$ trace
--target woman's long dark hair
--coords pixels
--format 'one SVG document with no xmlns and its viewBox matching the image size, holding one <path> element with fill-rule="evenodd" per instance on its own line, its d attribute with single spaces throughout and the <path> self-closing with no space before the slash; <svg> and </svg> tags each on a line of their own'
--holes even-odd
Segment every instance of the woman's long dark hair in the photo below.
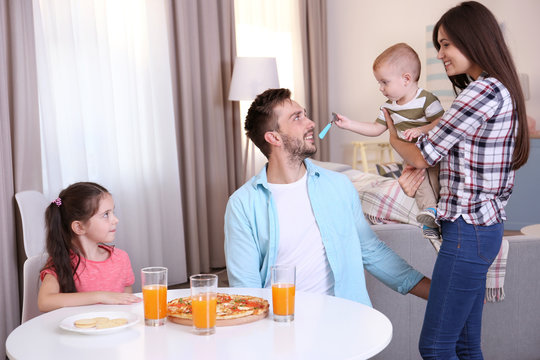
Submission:
<svg viewBox="0 0 540 360">
<path fill-rule="evenodd" d="M 513 100 L 515 112 L 517 119 L 517 136 L 512 161 L 512 169 L 517 170 L 526 163 L 529 155 L 529 139 L 525 101 L 517 72 L 511 55 L 508 49 L 497 21 L 492 13 L 483 5 L 474 1 L 460 3 L 461 4 L 447 11 L 436 24 L 433 31 L 433 43 L 438 52 L 441 46 L 438 41 L 438 30 L 442 26 L 452 43 L 471 61 L 477 64 L 492 77 L 498 79 L 508 90 Z M 472 80 L 465 74 L 449 76 L 457 95 L 457 89 L 464 89 Z"/>
<path fill-rule="evenodd" d="M 80 251 L 73 242 L 76 235 L 71 228 L 74 221 L 86 222 L 98 211 L 99 207 L 100 201 L 104 195 L 109 193 L 105 188 L 98 184 L 90 182 L 80 182 L 71 185 L 62 191 L 59 195 L 60 201 L 51 203 L 47 208 L 45 213 L 46 231 L 46 247 L 50 257 L 47 263 L 45 264 L 44 269 L 51 269 L 56 273 L 61 293 L 68 293 L 77 292 L 75 285 L 74 277 L 80 262 Z M 75 267 L 71 262 L 75 261 Z"/>
</svg>

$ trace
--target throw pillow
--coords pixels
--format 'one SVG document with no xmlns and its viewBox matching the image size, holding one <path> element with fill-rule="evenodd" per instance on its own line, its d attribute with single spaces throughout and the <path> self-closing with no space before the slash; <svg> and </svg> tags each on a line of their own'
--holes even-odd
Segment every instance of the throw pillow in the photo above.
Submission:
<svg viewBox="0 0 540 360">
<path fill-rule="evenodd" d="M 376 169 L 380 176 L 398 179 L 401 174 L 403 168 L 402 164 L 398 163 L 387 163 L 385 164 L 376 164 Z"/>
</svg>

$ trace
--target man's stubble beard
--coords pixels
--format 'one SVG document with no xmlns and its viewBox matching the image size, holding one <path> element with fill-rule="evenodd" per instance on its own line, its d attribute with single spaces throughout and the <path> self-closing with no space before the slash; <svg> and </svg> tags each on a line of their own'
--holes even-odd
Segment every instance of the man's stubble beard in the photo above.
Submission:
<svg viewBox="0 0 540 360">
<path fill-rule="evenodd" d="M 284 134 L 280 133 L 283 142 L 284 148 L 288 153 L 288 158 L 291 163 L 302 162 L 307 158 L 315 154 L 317 149 L 314 143 L 312 148 L 307 148 L 301 140 L 292 138 Z"/>
</svg>

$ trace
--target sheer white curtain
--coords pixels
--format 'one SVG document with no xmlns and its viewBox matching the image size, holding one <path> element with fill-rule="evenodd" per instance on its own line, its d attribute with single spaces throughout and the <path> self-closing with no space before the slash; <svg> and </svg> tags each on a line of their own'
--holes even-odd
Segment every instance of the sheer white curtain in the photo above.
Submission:
<svg viewBox="0 0 540 360">
<path fill-rule="evenodd" d="M 52 199 L 63 188 L 76 181 L 95 181 L 107 187 L 114 197 L 119 222 L 116 245 L 129 252 L 136 279 L 135 290 L 140 289 L 140 267 L 162 265 L 169 267 L 169 284 L 186 282 L 186 267 L 180 187 L 173 107 L 165 6 L 163 0 L 34 0 L 35 27 L 41 124 L 44 193 Z"/>
<path fill-rule="evenodd" d="M 305 99 L 302 47 L 300 25 L 300 8 L 298 0 L 235 0 L 235 15 L 237 56 L 242 57 L 254 56 L 271 57 L 276 57 L 280 87 L 291 89 L 293 99 L 302 106 L 306 106 Z M 266 159 L 259 150 L 251 146 L 248 153 L 248 178 L 257 173 L 266 162 Z M 250 102 L 241 101 L 241 113 L 242 129 Z M 246 141 L 245 132 L 243 132 L 243 147 Z"/>
</svg>

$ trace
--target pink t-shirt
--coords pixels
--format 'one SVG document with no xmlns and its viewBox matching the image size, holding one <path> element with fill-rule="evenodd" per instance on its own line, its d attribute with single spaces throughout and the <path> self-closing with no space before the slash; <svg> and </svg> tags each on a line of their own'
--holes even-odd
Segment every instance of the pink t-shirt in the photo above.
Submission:
<svg viewBox="0 0 540 360">
<path fill-rule="evenodd" d="M 108 259 L 104 261 L 96 261 L 88 260 L 81 256 L 80 263 L 74 278 L 76 288 L 78 292 L 104 291 L 117 292 L 123 292 L 125 287 L 130 286 L 134 283 L 134 275 L 128 254 L 124 251 L 120 249 L 112 247 L 99 245 L 103 248 L 109 251 L 110 255 Z M 52 269 L 44 269 L 40 274 L 42 281 L 46 274 L 50 274 L 56 277 L 56 272 Z M 76 260 L 73 265 L 75 266 Z"/>
</svg>

